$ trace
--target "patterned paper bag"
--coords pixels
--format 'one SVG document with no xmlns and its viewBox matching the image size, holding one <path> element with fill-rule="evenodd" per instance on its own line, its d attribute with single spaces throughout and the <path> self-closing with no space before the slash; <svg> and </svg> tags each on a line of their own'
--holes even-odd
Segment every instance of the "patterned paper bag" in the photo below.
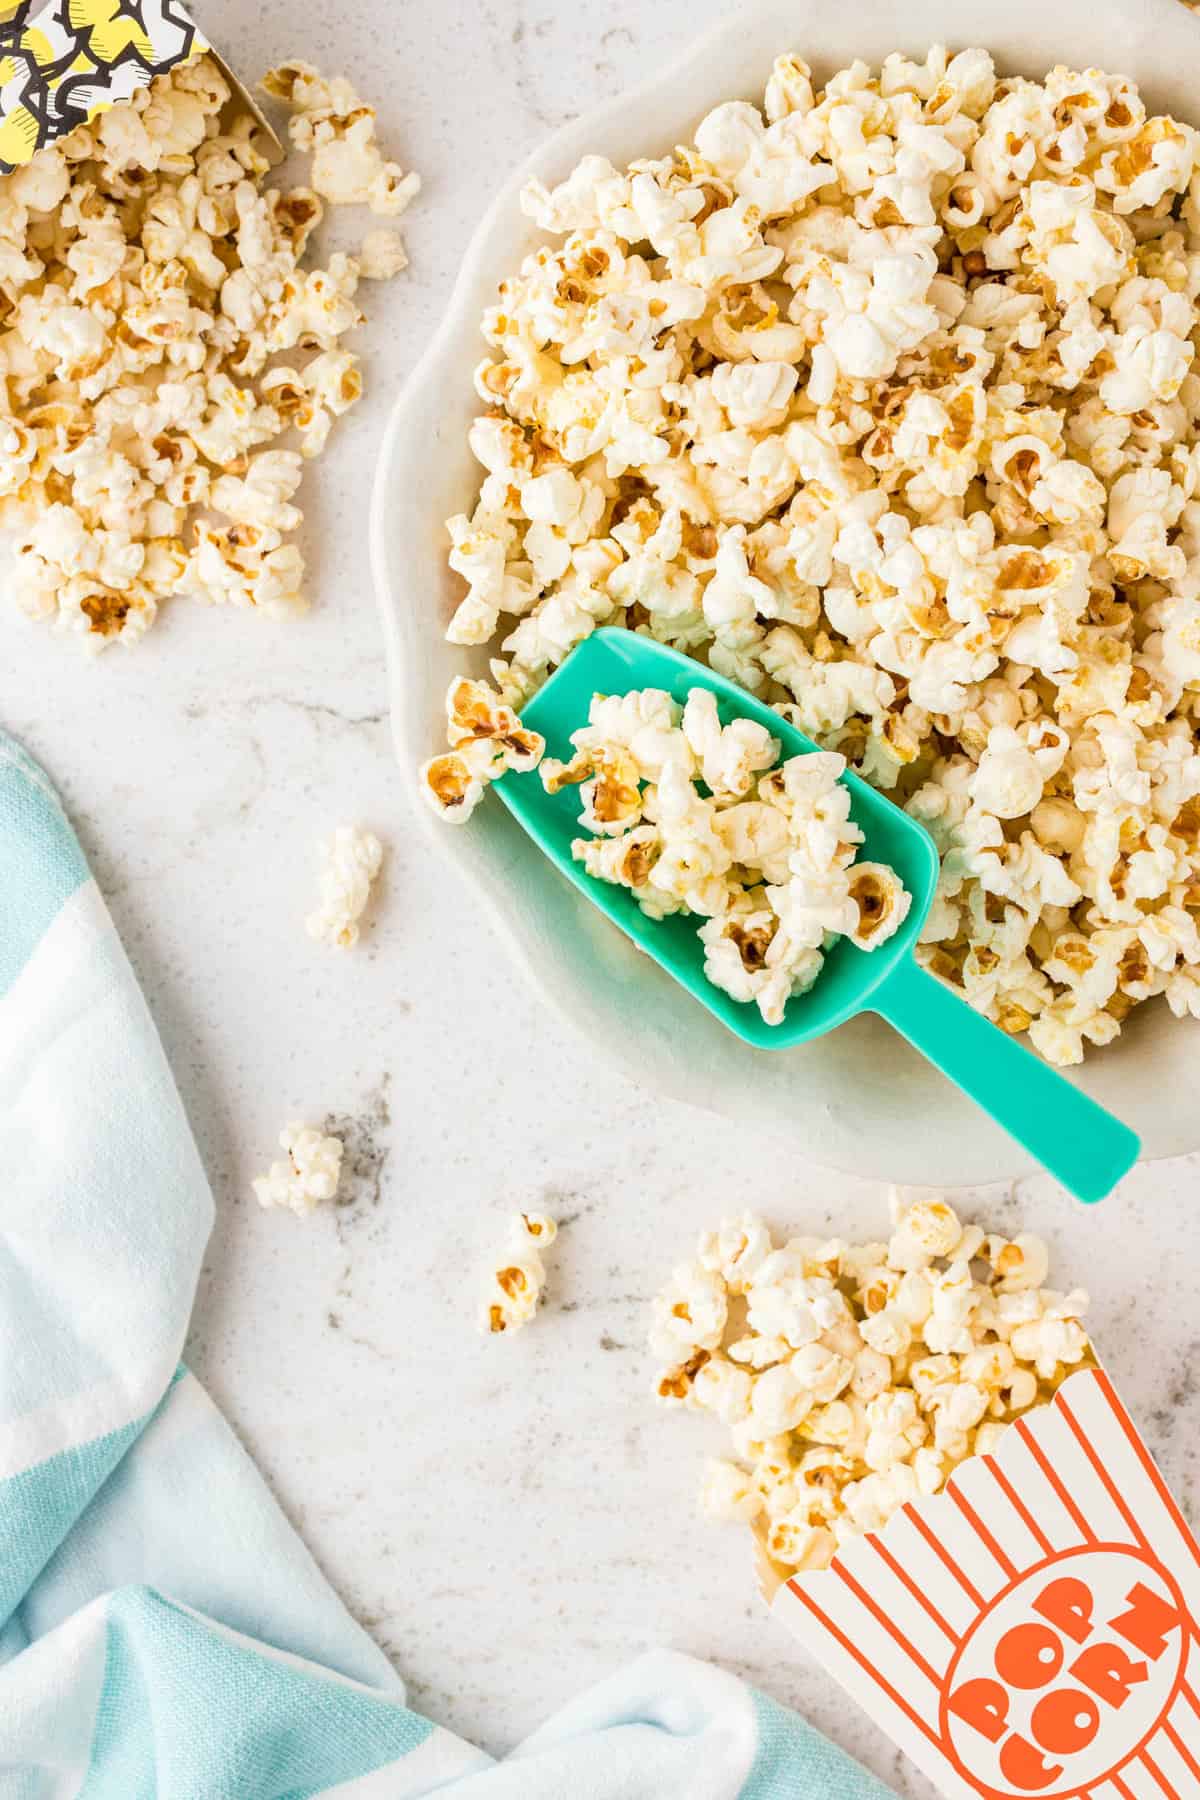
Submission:
<svg viewBox="0 0 1200 1800">
<path fill-rule="evenodd" d="M 1164 1800 L 1200 1800 L 1200 1550 L 1105 1372 L 1089 1368 L 1070 1377 L 1050 1404 L 1013 1425 L 995 1454 L 970 1459 L 957 1470 L 944 1493 L 905 1508 L 887 1527 L 842 1549 L 829 1570 L 795 1578 L 781 1586 L 773 1610 L 951 1800 Z"/>
<path fill-rule="evenodd" d="M 38 149 L 131 96 L 157 76 L 212 49 L 185 10 L 172 0 L 35 0 L 0 0 L 0 174 L 29 161 Z M 252 98 L 223 62 L 222 67 L 243 102 L 270 131 Z"/>
</svg>

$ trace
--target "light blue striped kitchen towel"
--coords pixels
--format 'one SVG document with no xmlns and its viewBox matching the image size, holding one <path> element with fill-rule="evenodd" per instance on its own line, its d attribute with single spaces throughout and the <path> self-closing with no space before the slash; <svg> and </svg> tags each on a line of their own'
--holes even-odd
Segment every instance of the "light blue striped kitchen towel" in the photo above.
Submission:
<svg viewBox="0 0 1200 1800">
<path fill-rule="evenodd" d="M 302 1800 L 315 1795 L 396 1800 L 435 1793 L 476 1800 L 883 1800 L 885 1790 L 795 1717 L 718 1671 L 673 1653 L 647 1655 L 563 1711 L 499 1764 L 409 1709 L 396 1671 L 335 1598 L 216 1409 L 178 1360 L 213 1210 L 203 1171 L 153 1025 L 73 832 L 45 775 L 0 733 L 0 1800 Z"/>
</svg>

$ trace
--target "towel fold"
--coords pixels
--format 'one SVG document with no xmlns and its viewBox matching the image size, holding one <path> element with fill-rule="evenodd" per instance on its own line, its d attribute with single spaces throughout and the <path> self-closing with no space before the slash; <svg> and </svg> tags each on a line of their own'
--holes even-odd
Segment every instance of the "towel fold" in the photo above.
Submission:
<svg viewBox="0 0 1200 1800">
<path fill-rule="evenodd" d="M 302 1800 L 311 1795 L 397 1800 L 437 1793 L 475 1800 L 882 1800 L 887 1791 L 801 1721 L 718 1670 L 669 1652 L 646 1655 L 563 1710 L 499 1764 L 407 1707 L 400 1677 L 333 1594 L 221 1416 L 179 1360 L 213 1208 L 206 1180 L 153 1024 L 77 841 L 45 775 L 20 748 L 0 734 L 0 1646 L 0 1800 Z"/>
</svg>

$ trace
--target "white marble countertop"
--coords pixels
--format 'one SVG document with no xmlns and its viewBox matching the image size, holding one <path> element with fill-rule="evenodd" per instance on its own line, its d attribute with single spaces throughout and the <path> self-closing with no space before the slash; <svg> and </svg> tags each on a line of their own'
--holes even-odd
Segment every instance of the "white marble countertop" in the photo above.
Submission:
<svg viewBox="0 0 1200 1800">
<path fill-rule="evenodd" d="M 413 269 L 375 299 L 364 349 L 369 392 L 307 481 L 304 499 L 315 608 L 289 627 L 178 602 L 139 648 L 90 662 L 35 628 L 5 621 L 0 714 L 59 781 L 158 1020 L 210 1172 L 219 1211 L 187 1352 L 332 1580 L 407 1678 L 413 1704 L 496 1752 L 511 1746 L 566 1698 L 650 1644 L 665 1644 L 719 1661 L 807 1715 L 909 1797 L 930 1791 L 760 1610 L 743 1541 L 695 1519 L 692 1494 L 708 1433 L 703 1422 L 653 1411 L 642 1344 L 646 1301 L 671 1264 L 728 1205 L 758 1204 L 780 1225 L 876 1236 L 886 1216 L 880 1189 L 797 1163 L 794 1151 L 687 1108 L 647 1099 L 544 1013 L 505 962 L 472 897 L 430 860 L 390 760 L 382 655 L 364 547 L 369 476 L 389 399 L 435 328 L 462 246 L 499 175 L 551 127 L 628 83 L 721 11 L 722 0 L 617 0 L 590 16 L 562 0 L 445 0 L 437 7 L 350 0 L 326 12 L 196 0 L 204 23 L 245 76 L 295 53 L 351 75 L 380 106 L 384 137 L 426 180 L 406 223 Z M 1200 1161 L 1139 1169 L 1099 1214 L 1083 1215 L 1047 1179 L 979 1197 L 979 1218 L 1034 1222 L 1054 1240 L 1063 1277 L 1087 1281 L 1106 1358 L 1192 1516 L 1200 1406 L 1190 1375 L 1200 1342 L 1191 1269 L 1200 1246 Z M 474 1283 L 516 1202 L 543 1206 L 567 1223 L 554 1262 L 554 1299 L 537 1327 L 510 1341 L 481 1341 L 473 1331 Z M 356 954 L 338 957 L 306 941 L 301 924 L 314 892 L 316 836 L 350 818 L 372 824 L 391 849 L 372 929 Z M 249 1190 L 286 1118 L 344 1118 L 356 1167 L 346 1206 L 302 1221 L 260 1212 Z"/>
</svg>

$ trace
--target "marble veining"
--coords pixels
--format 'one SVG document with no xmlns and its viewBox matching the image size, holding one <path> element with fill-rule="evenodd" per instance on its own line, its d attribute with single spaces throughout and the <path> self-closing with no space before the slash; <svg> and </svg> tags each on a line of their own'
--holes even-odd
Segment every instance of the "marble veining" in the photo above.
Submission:
<svg viewBox="0 0 1200 1800">
<path fill-rule="evenodd" d="M 647 1299 L 699 1230 L 732 1206 L 758 1205 L 779 1225 L 875 1236 L 885 1227 L 885 1195 L 872 1185 L 801 1165 L 790 1147 L 644 1093 L 600 1064 L 519 983 L 470 895 L 431 856 L 391 763 L 383 664 L 364 546 L 369 475 L 389 400 L 437 324 L 460 252 L 498 177 L 550 127 L 637 79 L 720 13 L 720 0 L 618 0 L 592 16 L 557 0 L 457 0 L 399 11 L 384 0 L 349 0 L 326 14 L 196 0 L 204 25 L 247 77 L 287 54 L 349 72 L 380 105 L 383 136 L 426 180 L 406 223 L 413 268 L 389 289 L 368 291 L 375 321 L 363 338 L 368 392 L 304 487 L 315 608 L 290 627 L 179 603 L 136 651 L 90 663 L 22 621 L 4 620 L 0 720 L 42 758 L 61 786 L 159 1023 L 211 1176 L 218 1212 L 187 1352 L 337 1588 L 407 1678 L 413 1704 L 497 1752 L 513 1744 L 572 1694 L 655 1642 L 716 1659 L 807 1714 L 911 1800 L 927 1800 L 928 1788 L 761 1612 L 743 1540 L 695 1519 L 692 1500 L 702 1454 L 718 1440 L 700 1420 L 655 1413 L 643 1340 Z M 970 1196 L 965 1209 L 1004 1227 L 1025 1220 L 1052 1238 L 1062 1281 L 1089 1284 L 1101 1349 L 1187 1509 L 1196 1517 L 1200 1404 L 1194 1385 L 1198 1161 L 1139 1169 L 1100 1214 L 1084 1214 L 1046 1179 Z M 516 1203 L 548 1209 L 563 1222 L 545 1315 L 518 1339 L 486 1342 L 474 1333 L 476 1283 Z M 315 894 L 318 837 L 351 819 L 377 830 L 389 852 L 363 943 L 346 956 L 309 942 L 302 925 Z M 259 1211 L 250 1190 L 287 1118 L 300 1114 L 346 1132 L 345 1202 L 306 1221 Z M 337 219 L 332 241 L 352 246 L 363 221 Z"/>
</svg>

